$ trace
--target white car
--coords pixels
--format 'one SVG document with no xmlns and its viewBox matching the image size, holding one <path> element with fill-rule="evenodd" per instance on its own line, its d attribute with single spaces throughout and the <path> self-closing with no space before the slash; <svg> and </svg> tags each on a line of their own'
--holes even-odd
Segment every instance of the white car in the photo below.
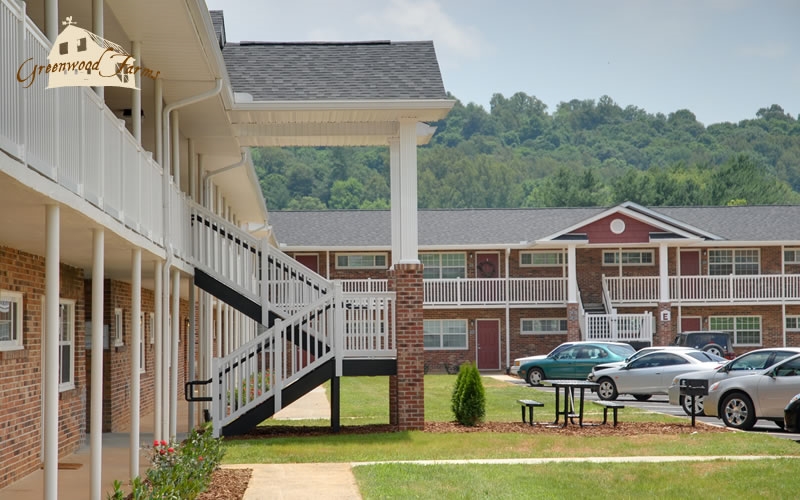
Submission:
<svg viewBox="0 0 800 500">
<path fill-rule="evenodd" d="M 630 394 L 640 401 L 646 401 L 654 394 L 666 394 L 670 383 L 676 375 L 697 370 L 718 368 L 725 362 L 724 358 L 699 350 L 694 349 L 686 351 L 658 351 L 650 353 L 617 367 L 612 367 L 598 372 L 593 370 L 589 375 L 588 380 L 598 383 L 597 393 L 601 400 L 615 400 L 619 394 Z"/>
<path fill-rule="evenodd" d="M 519 377 L 518 373 L 521 365 L 531 361 L 544 359 L 550 356 L 553 356 L 559 352 L 571 346 L 586 343 L 592 343 L 595 341 L 575 341 L 573 342 L 566 342 L 559 345 L 552 350 L 547 354 L 527 356 L 527 357 L 516 358 L 508 371 L 508 375 L 516 377 Z M 618 343 L 621 345 L 629 345 L 627 344 Z"/>
<path fill-rule="evenodd" d="M 800 355 L 796 355 L 756 374 L 737 377 L 715 382 L 709 388 L 709 392 L 705 399 L 705 415 L 714 416 L 722 419 L 726 426 L 744 430 L 752 428 L 758 419 L 772 420 L 780 427 L 784 427 L 784 410 L 790 401 L 800 390 Z"/>
<path fill-rule="evenodd" d="M 630 356 L 623 362 L 604 363 L 596 366 L 594 371 L 600 371 L 607 368 L 618 367 L 630 362 L 652 352 L 667 351 L 677 352 L 695 350 L 695 348 L 682 346 L 648 346 L 640 349 Z"/>
<path fill-rule="evenodd" d="M 754 350 L 744 354 L 728 362 L 718 369 L 686 373 L 673 379 L 668 391 L 670 404 L 681 406 L 687 415 L 691 415 L 693 410 L 692 405 L 692 398 L 680 396 L 680 379 L 695 379 L 707 381 L 707 387 L 718 381 L 740 376 L 760 373 L 779 362 L 800 353 L 800 347 L 783 347 L 781 348 L 766 348 Z M 696 416 L 704 415 L 704 396 L 696 396 L 694 400 L 695 404 L 694 412 Z"/>
</svg>

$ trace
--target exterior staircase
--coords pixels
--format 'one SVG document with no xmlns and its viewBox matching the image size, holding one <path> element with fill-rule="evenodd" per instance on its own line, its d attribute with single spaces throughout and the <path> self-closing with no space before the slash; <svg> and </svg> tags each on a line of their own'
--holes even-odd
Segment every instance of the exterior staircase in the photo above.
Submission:
<svg viewBox="0 0 800 500">
<path fill-rule="evenodd" d="M 210 380 L 188 382 L 187 388 L 207 383 L 211 385 L 211 397 L 192 399 L 211 402 L 211 415 L 215 436 L 243 434 L 327 380 L 333 380 L 332 426 L 338 430 L 338 377 L 345 375 L 391 375 L 396 373 L 396 350 L 394 330 L 394 292 L 343 293 L 340 283 L 326 280 L 263 240 L 259 240 L 198 205 L 191 205 L 189 209 L 191 234 L 191 262 L 195 269 L 195 285 L 239 311 L 257 326 L 247 325 L 246 330 L 257 332 L 254 336 L 212 361 Z"/>
</svg>

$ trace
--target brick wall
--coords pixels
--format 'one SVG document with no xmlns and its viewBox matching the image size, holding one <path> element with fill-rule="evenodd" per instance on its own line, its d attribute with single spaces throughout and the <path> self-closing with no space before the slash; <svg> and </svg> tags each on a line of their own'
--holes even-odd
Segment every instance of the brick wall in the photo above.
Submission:
<svg viewBox="0 0 800 500">
<path fill-rule="evenodd" d="M 39 468 L 42 431 L 42 353 L 43 303 L 45 283 L 45 258 L 4 247 L 0 247 L 0 289 L 23 293 L 23 350 L 0 352 L 0 489 Z M 84 313 L 83 270 L 61 265 L 61 298 L 75 299 L 75 341 L 74 376 L 75 388 L 59 393 L 59 456 L 64 456 L 77 450 L 84 440 L 84 402 L 87 396 L 85 362 L 83 317 Z"/>
</svg>

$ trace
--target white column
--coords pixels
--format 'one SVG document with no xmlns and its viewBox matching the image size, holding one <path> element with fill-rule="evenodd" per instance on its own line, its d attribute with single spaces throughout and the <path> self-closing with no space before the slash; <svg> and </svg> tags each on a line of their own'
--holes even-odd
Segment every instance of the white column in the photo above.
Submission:
<svg viewBox="0 0 800 500">
<path fill-rule="evenodd" d="M 132 135 L 136 139 L 137 144 L 141 145 L 141 87 L 141 73 L 137 71 L 134 76 L 136 89 L 133 90 L 131 95 L 132 97 L 131 101 Z M 141 66 L 141 42 L 137 41 L 132 41 L 132 54 L 137 65 Z"/>
<path fill-rule="evenodd" d="M 163 127 L 161 118 L 163 109 L 163 79 L 157 78 L 154 83 L 154 103 L 155 107 L 154 112 L 155 117 L 154 119 L 155 157 L 158 164 L 163 167 Z M 162 175 L 169 175 L 166 172 Z"/>
<path fill-rule="evenodd" d="M 131 350 L 131 421 L 129 446 L 130 458 L 130 475 L 131 481 L 139 476 L 140 407 L 140 366 L 141 360 L 140 343 L 145 341 L 141 337 L 141 249 L 135 247 L 132 251 L 131 260 L 131 318 L 132 330 L 130 352 Z"/>
<path fill-rule="evenodd" d="M 401 240 L 400 249 L 400 255 L 398 259 L 392 259 L 397 263 L 403 263 L 418 264 L 418 244 L 417 197 L 417 143 L 416 128 L 417 122 L 413 120 L 402 120 L 399 125 L 400 135 L 399 139 L 401 176 L 400 183 L 400 236 Z"/>
<path fill-rule="evenodd" d="M 45 0 L 44 4 L 45 12 L 45 34 L 50 41 L 54 43 L 59 33 L 58 5 L 58 0 Z"/>
<path fill-rule="evenodd" d="M 45 317 L 43 378 L 44 384 L 43 447 L 44 461 L 44 496 L 46 500 L 57 500 L 58 492 L 58 430 L 59 396 L 58 388 L 59 380 L 59 325 L 60 271 L 60 209 L 58 205 L 47 205 L 46 210 Z"/>
<path fill-rule="evenodd" d="M 400 213 L 402 201 L 401 194 L 400 156 L 399 137 L 392 137 L 388 139 L 390 155 L 390 178 L 391 200 L 391 234 L 392 254 L 391 261 L 392 267 L 399 258 L 401 254 L 400 246 L 401 242 L 401 231 Z"/>
<path fill-rule="evenodd" d="M 163 263 L 158 260 L 155 263 L 154 277 L 155 315 L 155 351 L 154 368 L 155 372 L 154 409 L 154 439 L 159 441 L 163 439 L 162 430 L 162 400 L 163 354 L 163 304 L 162 300 L 163 290 Z"/>
<path fill-rule="evenodd" d="M 104 346 L 103 331 L 104 305 L 104 229 L 94 229 L 93 234 L 92 291 L 92 334 L 91 386 L 90 403 L 91 412 L 90 421 L 91 480 L 91 498 L 96 500 L 101 498 L 102 470 L 102 426 L 103 404 L 103 386 L 104 382 L 103 369 Z"/>
<path fill-rule="evenodd" d="M 198 163 L 197 155 L 195 151 L 195 145 L 194 140 L 190 138 L 188 141 L 188 192 L 193 202 L 198 202 L 197 195 L 197 179 L 199 178 Z"/>
<path fill-rule="evenodd" d="M 567 293 L 567 303 L 577 303 L 577 288 L 576 255 L 576 249 L 575 245 L 568 245 L 568 271 L 567 276 L 568 280 Z"/>
<path fill-rule="evenodd" d="M 187 344 L 187 365 L 188 381 L 196 380 L 195 348 L 197 305 L 195 295 L 196 290 L 194 285 L 190 279 L 189 286 L 189 327 L 186 340 Z M 188 403 L 188 429 L 190 430 L 194 428 L 196 424 L 195 417 L 195 403 Z"/>
<path fill-rule="evenodd" d="M 104 15 L 103 0 L 92 0 L 92 32 L 100 38 L 104 38 Z M 102 100 L 104 97 L 104 87 L 101 86 L 97 87 L 93 87 L 96 93 Z"/>
<path fill-rule="evenodd" d="M 669 286 L 668 263 L 668 247 L 666 243 L 660 243 L 659 248 L 659 303 L 666 303 L 670 301 Z"/>
<path fill-rule="evenodd" d="M 171 343 L 170 300 L 170 266 L 165 265 L 163 271 L 163 295 L 161 296 L 163 313 L 162 332 L 163 337 L 162 342 L 162 354 L 161 403 L 162 409 L 160 422 L 162 439 L 169 440 L 173 437 L 169 434 L 170 389 L 169 391 L 170 377 Z"/>
<path fill-rule="evenodd" d="M 179 192 L 181 190 L 181 176 L 180 153 L 180 129 L 179 131 L 180 114 L 178 110 L 172 111 L 171 128 L 172 137 L 170 141 L 171 143 L 171 164 L 174 183 Z"/>
<path fill-rule="evenodd" d="M 172 279 L 172 326 L 171 359 L 170 388 L 170 400 L 169 436 L 174 439 L 177 435 L 177 398 L 178 376 L 178 343 L 180 331 L 180 271 L 174 268 Z"/>
</svg>

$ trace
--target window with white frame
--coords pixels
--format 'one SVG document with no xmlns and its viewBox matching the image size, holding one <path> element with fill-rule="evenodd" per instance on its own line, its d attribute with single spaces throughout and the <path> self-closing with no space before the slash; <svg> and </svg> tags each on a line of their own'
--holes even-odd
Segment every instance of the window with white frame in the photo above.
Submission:
<svg viewBox="0 0 800 500">
<path fill-rule="evenodd" d="M 149 325 L 148 326 L 150 333 L 150 344 L 153 345 L 155 344 L 155 316 L 153 312 L 149 313 L 148 314 L 148 321 Z"/>
<path fill-rule="evenodd" d="M 760 273 L 760 253 L 759 249 L 715 249 L 708 251 L 708 257 L 709 275 L 755 275 Z"/>
<path fill-rule="evenodd" d="M 456 320 L 424 320 L 423 328 L 424 330 L 424 348 L 431 350 L 450 349 L 463 350 L 467 349 L 467 321 L 458 319 Z"/>
<path fill-rule="evenodd" d="M 62 392 L 68 390 L 74 389 L 74 373 L 75 339 L 75 300 L 61 299 L 59 305 L 59 391 Z"/>
<path fill-rule="evenodd" d="M 757 346 L 761 345 L 761 317 L 757 316 L 718 316 L 709 318 L 709 329 L 713 330 L 729 332 L 733 334 L 734 345 L 745 346 Z"/>
<path fill-rule="evenodd" d="M 23 348 L 23 331 L 22 327 L 23 305 L 23 297 L 22 293 L 0 290 L 0 351 L 5 350 L 14 350 Z"/>
<path fill-rule="evenodd" d="M 336 257 L 336 265 L 337 269 L 385 269 L 387 266 L 387 254 L 338 254 Z"/>
<path fill-rule="evenodd" d="M 466 253 L 421 253 L 420 260 L 424 267 L 423 274 L 423 279 L 445 279 L 466 278 Z"/>
<path fill-rule="evenodd" d="M 564 252 L 554 251 L 528 251 L 520 253 L 520 267 L 559 267 L 567 263 L 567 256 Z"/>
<path fill-rule="evenodd" d="M 145 324 L 145 313 L 141 312 L 140 315 L 140 327 L 139 350 L 140 354 L 139 359 L 139 372 L 144 373 L 146 368 L 145 355 L 146 350 L 145 347 L 145 335 L 146 331 Z"/>
<path fill-rule="evenodd" d="M 800 331 L 800 316 L 786 316 L 786 323 L 785 323 L 787 331 Z"/>
<path fill-rule="evenodd" d="M 120 308 L 116 308 L 114 314 L 114 346 L 123 346 L 123 337 L 124 319 L 123 310 Z"/>
<path fill-rule="evenodd" d="M 652 250 L 628 250 L 624 251 L 603 251 L 603 266 L 619 265 L 628 266 L 653 265 L 654 261 L 654 254 Z"/>
<path fill-rule="evenodd" d="M 521 321 L 521 335 L 544 334 L 562 334 L 567 332 L 567 318 L 539 318 L 533 319 L 523 318 Z"/>
<path fill-rule="evenodd" d="M 788 248 L 784 250 L 784 263 L 789 264 L 800 264 L 800 248 Z"/>
</svg>

